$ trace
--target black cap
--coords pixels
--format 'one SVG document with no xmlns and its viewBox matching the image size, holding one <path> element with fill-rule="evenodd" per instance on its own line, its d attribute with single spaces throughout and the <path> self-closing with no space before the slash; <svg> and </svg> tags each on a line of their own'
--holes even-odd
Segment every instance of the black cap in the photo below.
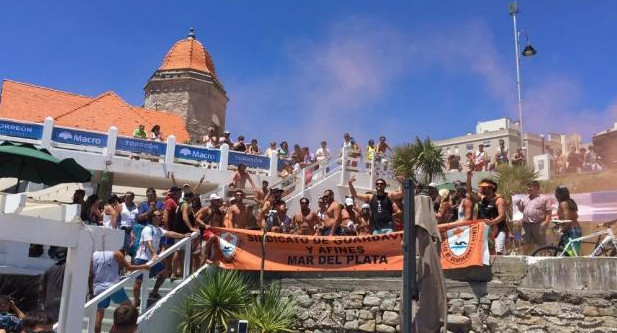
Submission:
<svg viewBox="0 0 617 333">
<path fill-rule="evenodd" d="M 181 191 L 181 188 L 177 186 L 174 186 L 170 188 L 169 191 L 170 193 L 177 192 Z"/>
</svg>

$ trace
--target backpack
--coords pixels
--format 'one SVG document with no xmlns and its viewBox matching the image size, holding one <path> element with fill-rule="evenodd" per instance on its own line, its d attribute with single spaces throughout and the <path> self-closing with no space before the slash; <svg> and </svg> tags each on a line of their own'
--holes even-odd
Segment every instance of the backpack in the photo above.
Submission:
<svg viewBox="0 0 617 333">
<path fill-rule="evenodd" d="M 146 225 L 138 223 L 138 224 L 133 225 L 131 233 L 132 233 L 134 237 L 134 241 L 130 244 L 128 251 L 129 256 L 133 257 L 135 256 L 140 244 L 141 236 L 143 229 L 147 226 L 149 226 L 149 224 Z"/>
</svg>

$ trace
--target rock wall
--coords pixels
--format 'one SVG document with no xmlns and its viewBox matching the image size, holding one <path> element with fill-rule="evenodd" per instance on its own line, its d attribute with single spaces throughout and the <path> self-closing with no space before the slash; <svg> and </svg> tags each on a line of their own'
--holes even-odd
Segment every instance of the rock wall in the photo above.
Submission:
<svg viewBox="0 0 617 333">
<path fill-rule="evenodd" d="M 565 289 L 547 287 L 540 284 L 541 288 L 534 288 L 529 274 L 538 274 L 537 263 L 527 263 L 523 260 L 496 263 L 493 267 L 493 278 L 490 282 L 447 281 L 449 313 L 448 318 L 448 331 L 453 332 L 595 332 L 617 332 L 617 285 L 596 284 L 592 288 L 585 286 L 578 288 L 571 286 Z M 308 333 L 345 332 L 400 332 L 400 321 L 399 312 L 401 279 L 394 277 L 372 277 L 288 278 L 279 279 L 287 293 L 296 299 L 298 323 L 293 331 Z M 544 273 L 557 275 L 580 274 L 580 272 L 558 272 L 553 270 Z M 600 279 L 604 272 L 586 272 Z M 567 269 L 563 262 L 559 262 L 560 267 Z M 617 258 L 609 262 L 617 265 Z M 539 267 L 547 267 L 545 262 Z M 576 266 L 581 264 L 572 262 Z"/>
</svg>

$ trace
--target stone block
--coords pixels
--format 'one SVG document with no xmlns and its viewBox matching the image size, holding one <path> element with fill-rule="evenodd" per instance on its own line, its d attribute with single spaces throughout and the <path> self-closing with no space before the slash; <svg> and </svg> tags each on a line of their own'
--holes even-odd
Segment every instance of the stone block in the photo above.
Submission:
<svg viewBox="0 0 617 333">
<path fill-rule="evenodd" d="M 466 316 L 473 314 L 477 312 L 477 306 L 473 305 L 466 305 L 463 307 L 463 311 L 464 315 L 468 315 Z"/>
<path fill-rule="evenodd" d="M 345 310 L 345 319 L 346 321 L 350 321 L 358 319 L 358 310 Z"/>
<path fill-rule="evenodd" d="M 498 317 L 502 317 L 511 314 L 511 312 L 510 308 L 506 303 L 499 300 L 496 300 L 492 302 L 490 310 L 491 310 L 491 314 Z"/>
<path fill-rule="evenodd" d="M 366 332 L 375 332 L 376 326 L 376 324 L 374 320 L 370 320 L 360 326 L 359 327 L 358 329 L 361 331 Z"/>
<path fill-rule="evenodd" d="M 361 309 L 363 306 L 362 300 L 360 299 L 351 299 L 349 300 L 344 300 L 343 303 L 343 307 L 346 309 Z"/>
<path fill-rule="evenodd" d="M 590 317 L 596 317 L 600 315 L 600 314 L 597 307 L 588 305 L 583 308 L 583 315 Z"/>
<path fill-rule="evenodd" d="M 379 306 L 381 303 L 381 299 L 377 297 L 371 296 L 366 296 L 364 299 L 363 304 L 367 306 Z"/>
<path fill-rule="evenodd" d="M 392 299 L 384 299 L 380 306 L 380 310 L 395 310 L 395 301 Z"/>
<path fill-rule="evenodd" d="M 358 318 L 366 320 L 374 320 L 375 317 L 371 311 L 365 310 L 360 310 L 358 316 Z"/>
<path fill-rule="evenodd" d="M 321 296 L 322 299 L 327 300 L 332 300 L 336 299 L 341 298 L 341 293 L 326 293 Z"/>
<path fill-rule="evenodd" d="M 380 291 L 376 293 L 376 296 L 382 299 L 387 298 L 391 298 L 392 296 L 392 294 L 390 292 L 386 291 Z"/>
<path fill-rule="evenodd" d="M 461 292 L 458 297 L 465 300 L 474 299 L 477 297 L 474 294 L 470 293 Z"/>
<path fill-rule="evenodd" d="M 394 327 L 382 324 L 378 324 L 376 327 L 376 332 L 385 333 L 395 333 L 396 331 L 396 329 Z"/>
<path fill-rule="evenodd" d="M 478 306 L 479 304 L 479 300 L 475 298 L 471 298 L 473 299 L 469 299 L 465 300 L 465 305 L 473 305 Z"/>
<path fill-rule="evenodd" d="M 465 316 L 459 315 L 455 315 L 457 314 L 451 315 L 449 314 L 447 318 L 448 331 L 449 330 L 453 332 L 460 332 L 467 333 L 470 331 L 471 327 L 471 319 Z"/>
<path fill-rule="evenodd" d="M 400 318 L 398 313 L 397 312 L 389 311 L 384 311 L 384 312 L 382 316 L 382 323 L 388 325 L 394 326 L 399 324 L 400 322 Z"/>
<path fill-rule="evenodd" d="M 344 329 L 347 330 L 358 330 L 359 328 L 359 324 L 357 320 L 351 320 L 353 321 L 349 321 L 344 324 Z"/>
<path fill-rule="evenodd" d="M 302 306 L 300 307 L 306 308 L 310 307 L 312 305 L 313 301 L 308 295 L 304 294 L 300 295 L 295 298 L 297 305 Z"/>
<path fill-rule="evenodd" d="M 312 329 L 313 328 L 316 326 L 316 322 L 312 319 L 310 318 L 306 320 L 304 320 L 303 325 L 304 328 Z"/>
</svg>

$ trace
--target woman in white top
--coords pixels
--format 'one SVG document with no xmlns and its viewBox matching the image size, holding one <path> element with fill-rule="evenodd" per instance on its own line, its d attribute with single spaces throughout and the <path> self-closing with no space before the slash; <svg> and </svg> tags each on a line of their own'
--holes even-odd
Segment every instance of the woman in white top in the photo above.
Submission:
<svg viewBox="0 0 617 333">
<path fill-rule="evenodd" d="M 125 230 L 125 235 L 123 249 L 124 251 L 128 250 L 131 241 L 130 237 L 132 228 L 135 223 L 137 223 L 138 211 L 138 206 L 134 202 L 135 193 L 129 191 L 125 193 L 124 201 L 121 205 L 120 218 L 120 229 Z"/>
<path fill-rule="evenodd" d="M 151 130 L 150 137 L 151 140 L 155 141 L 159 141 L 159 142 L 163 140 L 163 137 L 161 129 L 159 125 L 154 125 Z"/>
</svg>

